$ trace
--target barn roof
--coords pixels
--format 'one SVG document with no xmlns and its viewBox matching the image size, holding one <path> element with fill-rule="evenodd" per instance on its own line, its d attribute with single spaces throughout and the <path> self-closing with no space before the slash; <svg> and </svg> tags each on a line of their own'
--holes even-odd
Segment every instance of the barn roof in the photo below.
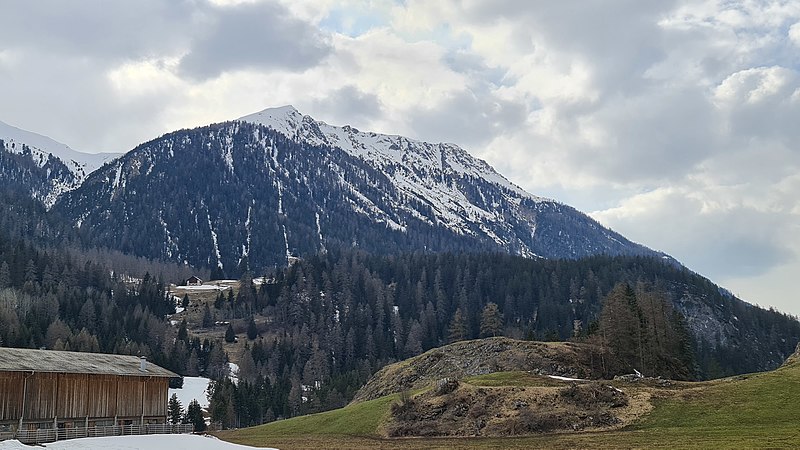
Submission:
<svg viewBox="0 0 800 450">
<path fill-rule="evenodd" d="M 144 371 L 140 371 L 140 358 L 136 356 L 60 351 L 10 348 L 0 348 L 0 372 L 9 371 L 24 371 L 92 374 L 107 375 L 170 377 L 180 376 L 148 361 Z"/>
</svg>

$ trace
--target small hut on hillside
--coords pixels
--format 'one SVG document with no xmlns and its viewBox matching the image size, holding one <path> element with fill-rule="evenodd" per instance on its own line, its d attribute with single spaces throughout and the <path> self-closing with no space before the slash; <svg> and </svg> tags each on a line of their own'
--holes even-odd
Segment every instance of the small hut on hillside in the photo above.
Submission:
<svg viewBox="0 0 800 450">
<path fill-rule="evenodd" d="M 166 424 L 169 379 L 178 375 L 136 356 L 84 353 L 45 350 L 0 348 L 0 434 L 22 434 L 38 430 L 93 429 L 103 427 Z"/>
<path fill-rule="evenodd" d="M 186 285 L 189 286 L 200 286 L 203 284 L 203 280 L 196 276 L 192 276 L 186 280 Z"/>
</svg>

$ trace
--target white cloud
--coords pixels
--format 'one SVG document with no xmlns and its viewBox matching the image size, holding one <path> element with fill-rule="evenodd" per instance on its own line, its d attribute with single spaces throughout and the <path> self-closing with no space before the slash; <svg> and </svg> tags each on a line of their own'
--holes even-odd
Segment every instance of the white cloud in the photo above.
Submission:
<svg viewBox="0 0 800 450">
<path fill-rule="evenodd" d="M 789 29 L 788 35 L 790 39 L 796 46 L 800 47 L 800 22 L 793 24 Z"/>
<path fill-rule="evenodd" d="M 800 248 L 790 245 L 795 228 L 780 211 L 766 211 L 737 200 L 739 187 L 723 190 L 717 189 L 712 193 L 695 190 L 691 187 L 671 188 L 662 188 L 627 199 L 616 208 L 591 214 L 598 220 L 613 227 L 634 240 L 659 243 L 659 249 L 675 255 L 692 255 L 689 260 L 682 259 L 691 268 L 714 279 L 760 276 L 788 262 L 796 262 Z"/>
<path fill-rule="evenodd" d="M 316 66 L 331 50 L 325 36 L 309 23 L 294 17 L 283 6 L 272 3 L 242 3 L 234 7 L 215 8 L 204 12 L 198 24 L 187 53 L 181 58 L 178 69 L 181 74 L 200 79 L 214 78 L 223 73 L 243 69 L 282 70 L 300 71 Z"/>
<path fill-rule="evenodd" d="M 0 27 L 0 119 L 91 151 L 122 151 L 170 130 L 230 119 L 268 107 L 289 103 L 323 121 L 430 140 L 457 142 L 530 191 L 594 211 L 595 216 L 637 241 L 672 254 L 683 262 L 761 304 L 778 304 L 776 285 L 789 290 L 800 250 L 797 238 L 800 209 L 800 126 L 800 74 L 796 58 L 800 40 L 800 3 L 772 0 L 532 2 L 521 0 L 403 0 L 228 0 L 112 2 L 92 1 L 24 2 L 4 6 Z M 799 306 L 782 302 L 781 307 L 798 314 Z"/>
</svg>

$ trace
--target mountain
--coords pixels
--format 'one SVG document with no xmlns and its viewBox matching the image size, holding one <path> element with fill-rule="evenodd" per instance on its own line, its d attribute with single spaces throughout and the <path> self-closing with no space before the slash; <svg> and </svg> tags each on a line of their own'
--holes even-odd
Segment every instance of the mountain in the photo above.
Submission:
<svg viewBox="0 0 800 450">
<path fill-rule="evenodd" d="M 5 189 L 25 191 L 50 208 L 60 195 L 79 186 L 88 174 L 120 154 L 111 153 L 89 154 L 76 151 L 67 146 L 48 137 L 17 128 L 0 121 L 0 174 L 2 174 L 2 184 Z"/>
<path fill-rule="evenodd" d="M 90 175 L 80 187 L 63 195 L 54 208 L 82 229 L 95 243 L 144 256 L 215 267 L 228 274 L 239 274 L 244 263 L 255 271 L 286 264 L 293 254 L 310 255 L 332 245 L 357 247 L 380 254 L 407 251 L 477 251 L 506 252 L 528 257 L 575 258 L 597 254 L 662 255 L 628 240 L 567 205 L 532 195 L 511 183 L 485 163 L 453 144 L 432 144 L 402 137 L 363 132 L 349 126 L 338 127 L 319 122 L 289 106 L 266 110 L 234 121 L 170 133 L 144 144 Z"/>
</svg>

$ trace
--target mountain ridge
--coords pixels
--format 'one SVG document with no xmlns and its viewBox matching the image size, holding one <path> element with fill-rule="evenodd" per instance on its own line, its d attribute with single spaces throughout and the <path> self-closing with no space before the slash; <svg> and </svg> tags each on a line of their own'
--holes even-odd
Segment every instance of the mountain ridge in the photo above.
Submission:
<svg viewBox="0 0 800 450">
<path fill-rule="evenodd" d="M 83 186 L 62 196 L 56 208 L 78 226 L 101 238 L 100 244 L 150 257 L 182 261 L 229 270 L 245 261 L 255 270 L 287 263 L 292 253 L 304 255 L 324 250 L 327 241 L 385 253 L 397 251 L 503 251 L 528 257 L 575 258 L 596 254 L 644 254 L 670 257 L 632 242 L 567 205 L 529 194 L 454 144 L 431 144 L 396 136 L 362 132 L 351 127 L 336 127 L 317 121 L 288 106 L 264 111 L 233 121 L 169 133 L 141 145 L 92 175 Z M 197 227 L 209 229 L 201 233 L 187 230 L 190 224 L 170 224 L 164 209 L 173 209 L 163 196 L 154 196 L 146 192 L 157 185 L 160 192 L 181 192 L 181 202 L 193 202 L 197 207 L 178 207 Z M 165 238 L 166 245 L 150 245 L 150 251 L 134 245 L 120 248 L 123 232 L 140 233 L 144 227 Z M 265 225 L 272 241 L 264 250 L 274 256 L 252 254 L 253 240 Z M 145 216 L 137 231 L 123 219 L 134 215 Z M 133 215 L 131 204 L 145 200 L 147 207 Z M 204 253 L 191 254 L 190 246 L 202 248 Z M 186 243 L 185 231 L 193 235 Z"/>
<path fill-rule="evenodd" d="M 44 173 L 36 177 L 42 180 L 26 186 L 31 192 L 34 197 L 43 202 L 46 207 L 51 207 L 60 195 L 78 187 L 85 180 L 88 175 L 106 163 L 121 155 L 116 153 L 101 153 L 93 154 L 81 152 L 51 138 L 40 134 L 21 129 L 0 121 L 0 140 L 3 144 L 0 149 L 12 154 L 19 155 L 23 158 L 28 157 L 33 164 L 29 164 L 24 170 L 36 172 L 40 168 Z M 6 170 L 19 172 L 21 169 L 7 167 Z M 23 162 L 18 159 L 16 166 Z"/>
</svg>

